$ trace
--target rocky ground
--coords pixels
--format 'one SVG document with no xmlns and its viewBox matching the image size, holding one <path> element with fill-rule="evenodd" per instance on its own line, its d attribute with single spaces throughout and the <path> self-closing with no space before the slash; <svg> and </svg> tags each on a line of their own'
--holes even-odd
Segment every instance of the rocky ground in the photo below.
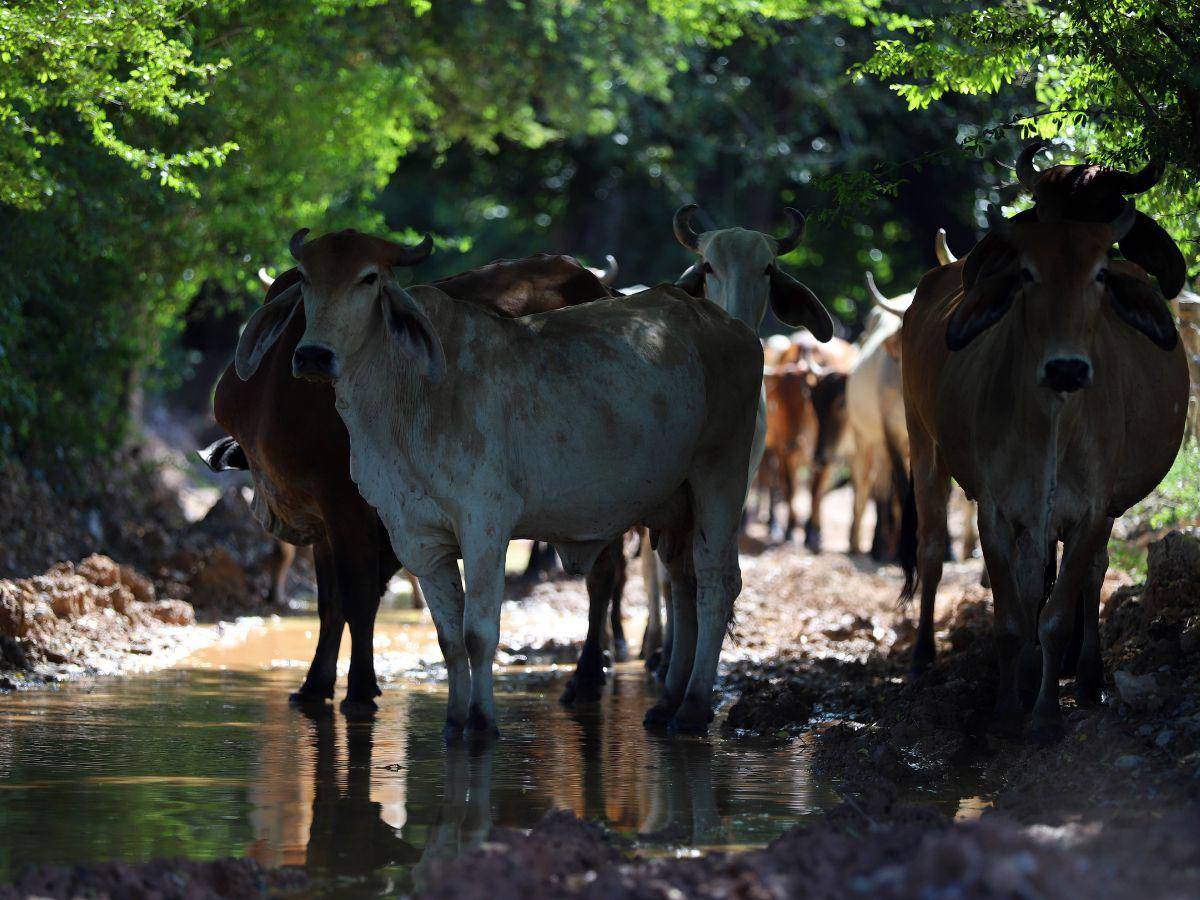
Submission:
<svg viewBox="0 0 1200 900">
<path fill-rule="evenodd" d="M 1117 573 L 1106 583 L 1103 637 L 1109 683 L 1105 706 L 1095 710 L 1067 709 L 1067 737 L 1050 749 L 995 735 L 988 729 L 995 677 L 990 630 L 990 593 L 978 586 L 979 562 L 948 565 L 938 613 L 939 662 L 916 683 L 905 678 L 913 631 L 908 610 L 897 608 L 899 573 L 836 553 L 815 557 L 791 546 L 776 546 L 743 560 L 744 592 L 721 686 L 726 699 L 716 727 L 788 735 L 811 744 L 818 769 L 837 779 L 845 802 L 816 822 L 795 828 L 761 851 L 683 859 L 641 859 L 597 828 L 555 812 L 529 834 L 496 831 L 482 849 L 442 865 L 427 897 L 779 897 L 806 896 L 1065 897 L 1182 897 L 1200 893 L 1200 542 L 1175 534 L 1150 547 L 1148 582 L 1136 586 Z"/>
<path fill-rule="evenodd" d="M 117 862 L 75 867 L 43 866 L 30 869 L 14 882 L 0 886 L 0 900 L 24 900 L 28 898 L 137 898 L 145 900 L 214 900 L 218 898 L 275 896 L 302 888 L 306 881 L 303 874 L 293 869 L 267 870 L 252 860 L 222 860 L 202 862 L 180 860 L 161 860 L 135 865 Z"/>
</svg>

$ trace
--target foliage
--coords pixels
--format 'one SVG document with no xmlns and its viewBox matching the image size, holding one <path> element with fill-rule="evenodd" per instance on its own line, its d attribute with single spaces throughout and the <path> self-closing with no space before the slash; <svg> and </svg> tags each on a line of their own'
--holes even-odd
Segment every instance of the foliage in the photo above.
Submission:
<svg viewBox="0 0 1200 900">
<path fill-rule="evenodd" d="M 1070 159 L 1085 153 L 1104 163 L 1137 168 L 1150 158 L 1172 162 L 1172 174 L 1138 205 L 1156 216 L 1180 243 L 1192 265 L 1200 258 L 1200 78 L 1200 5 L 1168 0 L 1031 0 L 980 6 L 940 1 L 929 6 L 924 17 L 910 23 L 910 35 L 878 41 L 873 56 L 853 71 L 889 82 L 912 110 L 924 109 L 954 93 L 965 95 L 1000 94 L 1013 101 L 1009 115 L 977 124 L 971 139 L 984 145 L 999 132 L 1012 129 L 1025 136 L 1060 137 Z"/>
<path fill-rule="evenodd" d="M 1173 529 L 1194 529 L 1200 526 L 1200 481 L 1196 474 L 1200 469 L 1200 441 L 1189 437 L 1182 446 L 1169 472 L 1153 493 L 1126 513 L 1124 518 L 1128 525 L 1124 530 L 1130 537 L 1135 538 L 1148 532 L 1160 534 Z M 1114 539 L 1110 544 L 1110 554 L 1114 565 L 1127 571 L 1144 574 L 1146 570 L 1146 549 L 1141 541 L 1134 543 L 1126 540 Z"/>
</svg>

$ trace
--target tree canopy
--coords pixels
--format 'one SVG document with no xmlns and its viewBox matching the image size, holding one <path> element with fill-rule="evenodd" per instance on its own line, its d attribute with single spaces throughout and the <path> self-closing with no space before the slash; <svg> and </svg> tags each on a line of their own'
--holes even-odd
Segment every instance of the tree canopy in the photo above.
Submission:
<svg viewBox="0 0 1200 900">
<path fill-rule="evenodd" d="M 960 253 L 971 246 L 988 201 L 1015 202 L 1000 166 L 1029 134 L 1059 137 L 1062 155 L 1136 166 L 1152 157 L 1171 161 L 1171 174 L 1148 200 L 1194 264 L 1197 257 L 1197 86 L 1195 8 L 1145 1 L 965 5 L 941 0 L 735 0 L 504 0 L 30 0 L 0 6 L 0 227 L 9 249 L 0 262 L 0 449 L 44 463 L 116 448 L 140 392 L 187 377 L 191 362 L 177 340 L 184 323 L 258 302 L 257 268 L 287 265 L 286 238 L 296 228 L 352 227 L 405 237 L 432 230 L 440 250 L 417 275 L 431 278 L 502 256 L 568 251 L 591 261 L 615 252 L 629 282 L 672 279 L 689 259 L 670 235 L 670 213 L 692 200 L 716 223 L 778 229 L 786 203 L 810 215 L 809 239 L 787 259 L 853 329 L 868 301 L 861 277 L 868 267 L 895 293 L 909 289 L 932 262 L 932 232 L 945 225 Z"/>
</svg>

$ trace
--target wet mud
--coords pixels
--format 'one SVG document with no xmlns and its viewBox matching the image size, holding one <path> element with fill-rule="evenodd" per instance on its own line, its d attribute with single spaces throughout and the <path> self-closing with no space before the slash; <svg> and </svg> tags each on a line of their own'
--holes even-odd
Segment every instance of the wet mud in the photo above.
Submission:
<svg viewBox="0 0 1200 900">
<path fill-rule="evenodd" d="M 1200 892 L 1200 542 L 1172 534 L 1151 547 L 1146 584 L 1113 572 L 1106 585 L 1101 629 L 1107 681 L 1103 706 L 1078 710 L 1065 690 L 1065 739 L 1049 748 L 990 729 L 996 677 L 989 601 L 978 560 L 948 564 L 937 611 L 938 661 L 920 680 L 906 678 L 915 611 L 896 606 L 901 577 L 895 569 L 835 553 L 813 555 L 793 545 L 746 542 L 737 619 L 723 657 L 717 720 L 705 739 L 646 734 L 639 719 L 656 690 L 635 661 L 617 667 L 599 702 L 566 709 L 555 702 L 586 623 L 583 582 L 555 578 L 522 589 L 505 607 L 497 693 L 502 737 L 495 746 L 445 745 L 438 738 L 444 693 L 433 630 L 416 612 L 381 627 L 376 649 L 385 690 L 375 723 L 344 723 L 332 708 L 302 716 L 282 700 L 305 664 L 310 641 L 298 619 L 263 628 L 263 642 L 292 633 L 287 647 L 243 638 L 244 659 L 214 646 L 178 672 L 142 677 L 103 702 L 132 710 L 101 726 L 120 747 L 128 735 L 155 734 L 165 748 L 189 747 L 187 760 L 162 762 L 144 737 L 133 742 L 148 758 L 136 782 L 139 796 L 177 817 L 170 827 L 146 836 L 129 860 L 195 854 L 200 845 L 180 836 L 196 818 L 223 823 L 225 837 L 204 843 L 206 858 L 249 856 L 269 870 L 304 872 L 300 896 L 586 897 L 1177 897 Z M 114 821 L 129 803 L 120 754 L 96 745 L 95 703 L 83 706 L 64 689 L 58 710 L 0 707 L 13 723 L 0 745 L 11 756 L 8 792 L 0 792 L 0 822 L 25 835 L 0 862 L 5 877 L 19 877 L 17 862 L 54 862 L 88 842 L 88 865 L 128 851 L 104 818 L 41 836 L 48 802 L 108 810 Z M 641 583 L 630 571 L 627 632 L 635 653 L 643 619 Z M 97 779 L 97 759 L 115 770 Z M 54 737 L 40 724 L 58 716 Z"/>
</svg>

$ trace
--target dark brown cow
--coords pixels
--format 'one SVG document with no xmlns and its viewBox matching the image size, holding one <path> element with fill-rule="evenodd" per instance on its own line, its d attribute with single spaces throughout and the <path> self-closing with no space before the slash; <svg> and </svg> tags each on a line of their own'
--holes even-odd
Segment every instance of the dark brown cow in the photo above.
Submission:
<svg viewBox="0 0 1200 900">
<path fill-rule="evenodd" d="M 375 676 L 372 645 L 373 627 L 381 593 L 399 566 L 378 515 L 361 497 L 349 473 L 349 439 L 328 384 L 293 378 L 293 353 L 307 325 L 301 303 L 251 378 L 243 382 L 230 364 L 218 383 L 213 403 L 217 423 L 231 434 L 201 453 L 213 469 L 249 468 L 256 484 L 254 514 L 273 535 L 292 544 L 313 544 L 317 572 L 320 633 L 312 664 L 300 689 L 291 696 L 294 702 L 322 702 L 333 697 L 338 652 L 344 625 L 350 625 L 352 646 L 347 693 L 343 712 L 371 711 L 380 692 Z M 572 306 L 611 295 L 598 279 L 570 257 L 544 254 L 514 261 L 504 260 L 434 283 L 450 296 L 487 306 L 509 317 Z M 394 244 L 384 248 L 396 265 L 413 265 L 426 257 L 432 246 L 427 241 L 413 249 Z M 295 267 L 282 274 L 270 287 L 265 303 L 300 285 L 300 272 Z M 612 573 L 598 564 L 589 577 L 589 589 L 610 597 Z M 604 672 L 582 662 L 578 677 L 586 684 Z"/>
<path fill-rule="evenodd" d="M 1188 386 L 1187 364 L 1165 298 L 1178 291 L 1175 243 L 1121 195 L 1150 187 L 1145 178 L 1088 166 L 1058 167 L 1039 180 L 1031 168 L 1037 144 L 1023 152 L 1017 171 L 1038 202 L 1034 209 L 1005 221 L 994 207 L 989 210 L 990 231 L 963 260 L 932 270 L 922 279 L 903 325 L 903 384 L 913 472 L 902 551 L 908 597 L 921 586 L 921 618 L 913 660 L 918 670 L 933 660 L 933 610 L 947 542 L 946 507 L 952 477 L 979 503 L 979 535 L 993 588 L 999 673 L 996 719 L 1008 729 L 1019 724 L 1023 704 L 1036 692 L 1032 735 L 1046 741 L 1062 735 L 1058 680 L 1076 620 L 1082 618 L 1082 645 L 1076 670 L 1076 697 L 1081 706 L 1099 702 L 1103 676 L 1098 631 L 1100 589 L 1108 563 L 1107 544 L 1114 519 L 1152 490 L 1169 469 L 1183 435 Z M 1112 255 L 1116 243 L 1127 258 Z"/>
</svg>

